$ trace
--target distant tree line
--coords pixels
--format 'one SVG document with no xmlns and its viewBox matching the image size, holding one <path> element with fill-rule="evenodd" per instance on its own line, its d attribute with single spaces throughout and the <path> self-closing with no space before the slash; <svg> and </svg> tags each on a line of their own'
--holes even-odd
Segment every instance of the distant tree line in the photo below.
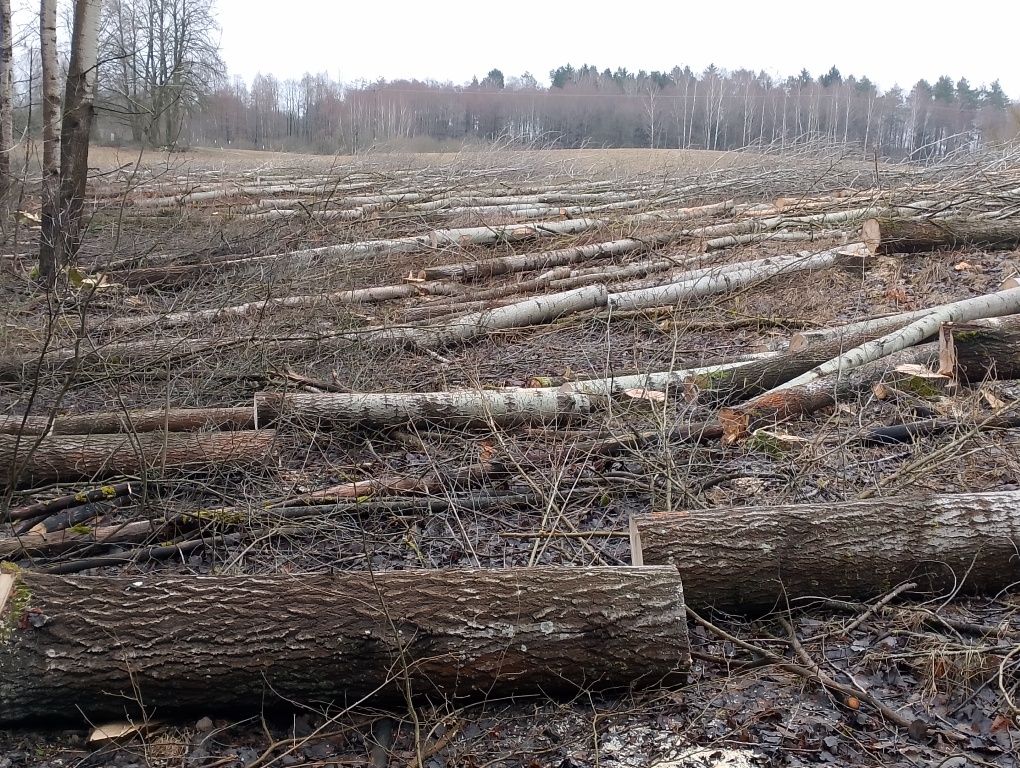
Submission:
<svg viewBox="0 0 1020 768">
<path fill-rule="evenodd" d="M 413 144 L 413 140 L 428 139 L 440 145 L 473 140 L 572 147 L 585 146 L 726 149 L 746 147 L 785 147 L 816 141 L 857 145 L 890 157 L 938 158 L 961 148 L 1012 138 L 1020 128 L 1020 111 L 1013 107 L 997 81 L 986 87 L 973 87 L 966 78 L 941 77 L 933 84 L 921 79 L 908 93 L 897 87 L 881 92 L 869 78 L 844 77 L 835 66 L 817 79 L 806 71 L 781 81 L 745 70 L 727 72 L 712 65 L 699 74 L 684 66 L 664 73 L 565 65 L 550 72 L 550 87 L 543 87 L 529 74 L 507 79 L 498 68 L 464 86 L 417 81 L 342 84 L 320 74 L 282 82 L 261 74 L 249 85 L 238 79 L 216 85 L 186 125 L 191 139 L 195 143 L 281 148 L 311 148 L 321 151 L 357 152 L 382 144 Z"/>
<path fill-rule="evenodd" d="M 250 83 L 228 76 L 219 52 L 213 0 L 106 0 L 101 27 L 96 139 L 106 142 L 164 147 L 197 145 L 355 153 L 381 146 L 423 150 L 455 147 L 464 142 L 502 142 L 513 145 L 732 149 L 745 147 L 782 148 L 819 142 L 852 146 L 883 157 L 933 159 L 969 147 L 1011 139 L 1020 131 L 1020 109 L 1011 103 L 998 82 L 975 87 L 965 78 L 939 77 L 933 84 L 921 79 L 907 92 L 896 85 L 882 92 L 868 77 L 845 76 L 835 67 L 816 77 L 806 70 L 782 80 L 744 69 L 729 72 L 712 65 L 700 73 L 681 66 L 666 72 L 564 65 L 550 71 L 548 88 L 529 73 L 510 78 L 497 68 L 465 85 L 413 80 L 342 83 L 322 74 L 280 81 L 271 75 L 259 75 Z M 38 127 L 40 94 L 38 50 L 30 35 L 21 38 L 14 68 L 14 112 L 18 130 Z"/>
</svg>

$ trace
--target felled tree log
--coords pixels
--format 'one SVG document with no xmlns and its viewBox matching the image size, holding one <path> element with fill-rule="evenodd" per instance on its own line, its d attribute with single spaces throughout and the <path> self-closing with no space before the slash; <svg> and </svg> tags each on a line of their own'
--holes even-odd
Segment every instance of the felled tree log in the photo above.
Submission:
<svg viewBox="0 0 1020 768">
<path fill-rule="evenodd" d="M 851 247 L 830 250 L 810 256 L 794 259 L 780 257 L 757 266 L 744 269 L 724 271 L 715 270 L 699 277 L 682 277 L 676 282 L 635 290 L 611 293 L 608 298 L 608 305 L 615 310 L 633 310 L 673 304 L 696 297 L 722 293 L 780 275 L 815 269 L 824 269 L 849 260 L 859 261 L 859 257 L 854 255 Z"/>
<path fill-rule="evenodd" d="M 158 431 L 181 432 L 215 429 L 251 429 L 254 425 L 254 410 L 249 407 L 226 407 L 222 408 L 182 408 L 117 411 L 57 417 L 50 422 L 43 418 L 31 418 L 22 430 L 12 429 L 10 433 L 26 435 L 59 434 L 63 435 Z M 16 428 L 18 421 L 12 420 L 11 426 Z M 0 431 L 5 431 L 0 425 Z"/>
<path fill-rule="evenodd" d="M 8 435 L 0 435 L 0 485 L 37 485 L 44 482 L 85 479 L 115 475 L 137 475 L 147 470 L 194 468 L 206 466 L 248 464 L 262 461 L 270 453 L 275 437 L 273 430 L 235 432 L 118 434 L 60 435 L 19 439 Z"/>
<path fill-rule="evenodd" d="M 1019 491 L 932 496 L 928 498 L 902 496 L 847 502 L 697 510 L 655 514 L 634 518 L 631 524 L 635 562 L 677 566 L 684 583 L 686 601 L 697 610 L 706 606 L 748 612 L 786 607 L 786 600 L 809 596 L 870 598 L 908 580 L 918 582 L 920 590 L 942 591 L 961 587 L 963 593 L 991 593 L 1017 581 L 1016 542 L 1020 538 Z"/>
<path fill-rule="evenodd" d="M 700 400 L 730 403 L 767 392 L 805 373 L 837 356 L 845 349 L 851 349 L 903 327 L 911 321 L 909 317 L 895 316 L 888 318 L 846 327 L 846 335 L 836 335 L 814 341 L 810 345 L 761 359 L 734 368 L 711 371 L 691 377 L 690 386 L 698 391 Z"/>
<path fill-rule="evenodd" d="M 854 339 L 876 338 L 889 332 L 903 327 L 908 324 L 929 314 L 933 309 L 924 309 L 865 320 L 836 327 L 800 331 L 791 337 L 787 352 L 800 352 L 818 344 L 838 339 L 842 348 L 851 348 L 862 342 L 854 343 Z"/>
<path fill-rule="evenodd" d="M 366 423 L 391 426 L 427 423 L 471 425 L 539 423 L 563 422 L 589 414 L 593 407 L 591 397 L 585 394 L 558 391 L 554 389 L 508 388 L 499 390 L 456 390 L 428 393 L 263 393 L 256 395 L 255 405 L 260 425 L 272 422 L 281 416 L 307 423 L 347 424 Z"/>
<path fill-rule="evenodd" d="M 1020 289 L 1014 288 L 939 306 L 924 316 L 897 330 L 859 345 L 782 384 L 780 388 L 790 388 L 804 385 L 819 378 L 865 365 L 888 355 L 916 344 L 936 333 L 944 322 L 961 322 L 1006 315 L 1020 312 Z"/>
<path fill-rule="evenodd" d="M 965 323 L 943 323 L 940 332 L 940 371 L 960 382 L 969 383 L 979 382 L 985 379 L 1020 379 L 1020 315 L 1010 315 L 1005 317 L 984 319 Z"/>
<path fill-rule="evenodd" d="M 437 348 L 467 341 L 494 331 L 541 325 L 562 316 L 595 308 L 605 306 L 608 294 L 604 285 L 595 285 L 558 293 L 542 295 L 496 308 L 468 314 L 434 326 L 375 327 L 355 334 L 350 334 L 347 338 L 365 343 L 393 344 L 415 346 L 425 348 Z"/>
<path fill-rule="evenodd" d="M 119 342 L 92 347 L 51 349 L 43 354 L 24 354 L 0 359 L 0 381 L 17 381 L 29 378 L 39 372 L 65 370 L 75 366 L 93 368 L 108 365 L 122 365 L 126 363 L 137 365 L 186 357 L 238 345 L 236 340 L 188 339 L 181 338 L 155 341 Z"/>
<path fill-rule="evenodd" d="M 990 249 L 1008 249 L 1020 245 L 1020 224 L 1015 219 L 995 220 L 961 219 L 941 219 L 919 220 L 895 218 L 874 218 L 865 221 L 862 227 L 862 238 L 872 254 L 907 253 L 956 248 L 966 246 Z"/>
<path fill-rule="evenodd" d="M 732 443 L 747 436 L 756 429 L 770 426 L 795 416 L 810 414 L 834 405 L 838 402 L 859 397 L 885 378 L 897 376 L 895 369 L 898 365 L 932 366 L 938 362 L 938 346 L 933 343 L 905 350 L 844 373 L 839 373 L 816 379 L 796 387 L 774 389 L 739 405 L 719 409 L 719 420 L 723 429 L 725 442 Z"/>
<path fill-rule="evenodd" d="M 575 695 L 579 689 L 656 683 L 686 669 L 689 659 L 682 585 L 675 568 L 545 568 L 251 576 L 62 577 L 8 568 L 0 576 L 0 646 L 0 723 L 8 724 L 46 718 L 72 719 L 137 716 L 139 700 L 148 711 L 162 714 L 251 709 L 293 702 L 350 705 L 369 695 L 401 698 L 407 692 L 458 697 L 563 692 Z"/>
</svg>

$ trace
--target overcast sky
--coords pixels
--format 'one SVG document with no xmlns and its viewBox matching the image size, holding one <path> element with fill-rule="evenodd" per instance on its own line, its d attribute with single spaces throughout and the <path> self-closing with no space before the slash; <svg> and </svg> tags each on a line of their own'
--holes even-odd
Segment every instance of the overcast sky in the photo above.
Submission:
<svg viewBox="0 0 1020 768">
<path fill-rule="evenodd" d="M 223 54 L 230 72 L 251 80 L 258 72 L 275 74 L 279 79 L 298 78 L 305 72 L 325 72 L 344 81 L 406 78 L 431 79 L 464 83 L 496 66 L 509 78 L 527 71 L 546 82 L 549 70 L 564 63 L 593 63 L 600 67 L 669 70 L 675 63 L 699 71 L 710 63 L 731 70 L 743 67 L 780 76 L 798 73 L 803 66 L 816 76 L 835 64 L 843 74 L 869 75 L 884 90 L 896 83 L 908 90 L 921 77 L 933 82 L 940 74 L 968 77 L 974 87 L 998 78 L 1010 98 L 1020 99 L 1020 58 L 1018 54 L 1020 2 L 979 0 L 951 3 L 939 1 L 857 0 L 853 2 L 733 0 L 699 2 L 632 0 L 611 2 L 492 2 L 460 0 L 388 0 L 384 2 L 335 0 L 216 0 L 222 26 Z"/>
</svg>

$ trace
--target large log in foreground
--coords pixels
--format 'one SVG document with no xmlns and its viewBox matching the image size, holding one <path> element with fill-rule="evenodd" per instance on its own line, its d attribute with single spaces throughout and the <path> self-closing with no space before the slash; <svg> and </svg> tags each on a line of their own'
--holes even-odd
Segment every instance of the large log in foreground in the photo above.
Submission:
<svg viewBox="0 0 1020 768">
<path fill-rule="evenodd" d="M 1020 224 L 1014 220 L 1001 220 L 945 219 L 921 220 L 890 218 L 876 218 L 865 221 L 862 227 L 862 239 L 872 254 L 910 253 L 968 246 L 989 249 L 1000 249 L 1013 248 L 1020 244 Z"/>
<path fill-rule="evenodd" d="M 576 694 L 582 688 L 656 683 L 686 669 L 690 662 L 681 582 L 674 567 L 547 568 L 255 576 L 62 577 L 7 568 L 0 576 L 0 724 L 43 718 L 75 719 L 137 715 L 139 702 L 156 715 L 254 709 L 287 702 L 350 705 L 371 694 L 400 698 L 406 690 L 422 695 L 473 696 L 531 692 Z"/>
<path fill-rule="evenodd" d="M 0 485 L 37 485 L 45 482 L 86 479 L 117 475 L 136 476 L 147 470 L 178 469 L 224 464 L 250 464 L 263 460 L 271 451 L 276 433 L 271 430 L 252 431 L 199 433 L 173 433 L 70 435 L 55 435 L 44 437 L 16 437 L 0 434 Z"/>
<path fill-rule="evenodd" d="M 901 496 L 848 502 L 717 509 L 655 514 L 632 519 L 632 549 L 636 563 L 676 565 L 683 580 L 687 603 L 696 610 L 708 606 L 750 612 L 786 607 L 785 600 L 808 597 L 872 597 L 908 580 L 918 582 L 920 590 L 951 590 L 958 587 L 965 593 L 991 593 L 1020 580 L 1020 569 L 1015 542 L 1020 539 L 1020 491 L 932 496 L 928 498 Z"/>
</svg>

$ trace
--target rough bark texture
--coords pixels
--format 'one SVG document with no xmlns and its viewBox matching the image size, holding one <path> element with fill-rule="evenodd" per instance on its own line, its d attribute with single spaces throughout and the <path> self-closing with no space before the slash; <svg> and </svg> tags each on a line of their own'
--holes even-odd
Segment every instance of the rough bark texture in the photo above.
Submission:
<svg viewBox="0 0 1020 768">
<path fill-rule="evenodd" d="M 272 430 L 202 433 L 166 433 L 31 437 L 20 438 L 0 434 L 0 485 L 37 485 L 45 482 L 84 479 L 115 475 L 137 475 L 148 470 L 192 468 L 220 464 L 248 464 L 263 460 L 271 450 L 276 435 Z"/>
<path fill-rule="evenodd" d="M 467 341 L 495 331 L 539 325 L 550 322 L 562 316 L 604 306 L 608 295 L 606 286 L 594 285 L 558 293 L 544 295 L 510 304 L 497 308 L 464 315 L 445 323 L 432 326 L 406 327 L 379 327 L 369 329 L 349 337 L 367 343 L 408 345 L 426 348 L 437 348 Z"/>
<path fill-rule="evenodd" d="M 71 46 L 64 100 L 60 141 L 60 191 L 59 210 L 60 220 L 55 242 L 56 262 L 58 267 L 77 253 L 82 234 L 82 219 L 88 171 L 88 154 L 91 129 L 94 116 L 94 104 L 98 51 L 98 40 L 101 0 L 75 0 Z"/>
<path fill-rule="evenodd" d="M 280 416 L 296 419 L 303 422 L 350 423 L 368 423 L 393 426 L 411 423 L 423 423 L 487 425 L 491 422 L 501 425 L 565 421 L 588 414 L 593 407 L 589 395 L 558 391 L 554 389 L 509 388 L 502 390 L 468 390 L 427 393 L 309 393 L 262 394 L 255 397 L 259 425 L 268 423 Z"/>
<path fill-rule="evenodd" d="M 675 568 L 552 568 L 253 576 L 62 577 L 18 570 L 0 575 L 0 644 L 0 724 L 50 717 L 75 719 L 137 715 L 139 699 L 150 713 L 165 714 L 258 709 L 291 701 L 321 706 L 330 701 L 342 706 L 374 694 L 400 698 L 408 686 L 415 695 L 482 696 L 532 692 L 577 694 L 578 689 L 653 683 L 687 668 L 689 659 L 682 589 Z"/>
<path fill-rule="evenodd" d="M 990 249 L 1013 248 L 1020 244 L 1020 223 L 1013 219 L 993 221 L 989 220 L 957 219 L 916 220 L 892 218 L 878 218 L 865 221 L 862 228 L 862 238 L 872 254 L 923 252 L 947 248 L 949 249 L 966 246 Z"/>
<path fill-rule="evenodd" d="M 779 389 L 762 394 L 739 406 L 722 408 L 719 413 L 719 420 L 723 428 L 725 441 L 733 443 L 756 429 L 770 426 L 795 416 L 811 414 L 845 400 L 858 398 L 883 379 L 896 376 L 895 367 L 899 365 L 934 366 L 938 360 L 938 346 L 933 343 L 906 350 L 844 373 L 831 374 L 796 387 Z"/>
<path fill-rule="evenodd" d="M 965 323 L 944 323 L 940 331 L 940 372 L 951 376 L 958 381 L 969 383 L 979 382 L 985 379 L 1020 379 L 1020 315 L 1011 315 L 1006 317 L 981 320 Z"/>
<path fill-rule="evenodd" d="M 632 524 L 645 564 L 675 564 L 683 579 L 686 601 L 696 610 L 708 606 L 748 612 L 786 607 L 786 600 L 810 595 L 871 598 L 907 580 L 918 581 L 920 590 L 944 591 L 961 585 L 963 593 L 991 593 L 1020 579 L 1015 542 L 1020 539 L 1020 491 L 933 496 L 922 499 L 906 496 L 849 502 L 699 510 L 636 517 Z"/>
</svg>

